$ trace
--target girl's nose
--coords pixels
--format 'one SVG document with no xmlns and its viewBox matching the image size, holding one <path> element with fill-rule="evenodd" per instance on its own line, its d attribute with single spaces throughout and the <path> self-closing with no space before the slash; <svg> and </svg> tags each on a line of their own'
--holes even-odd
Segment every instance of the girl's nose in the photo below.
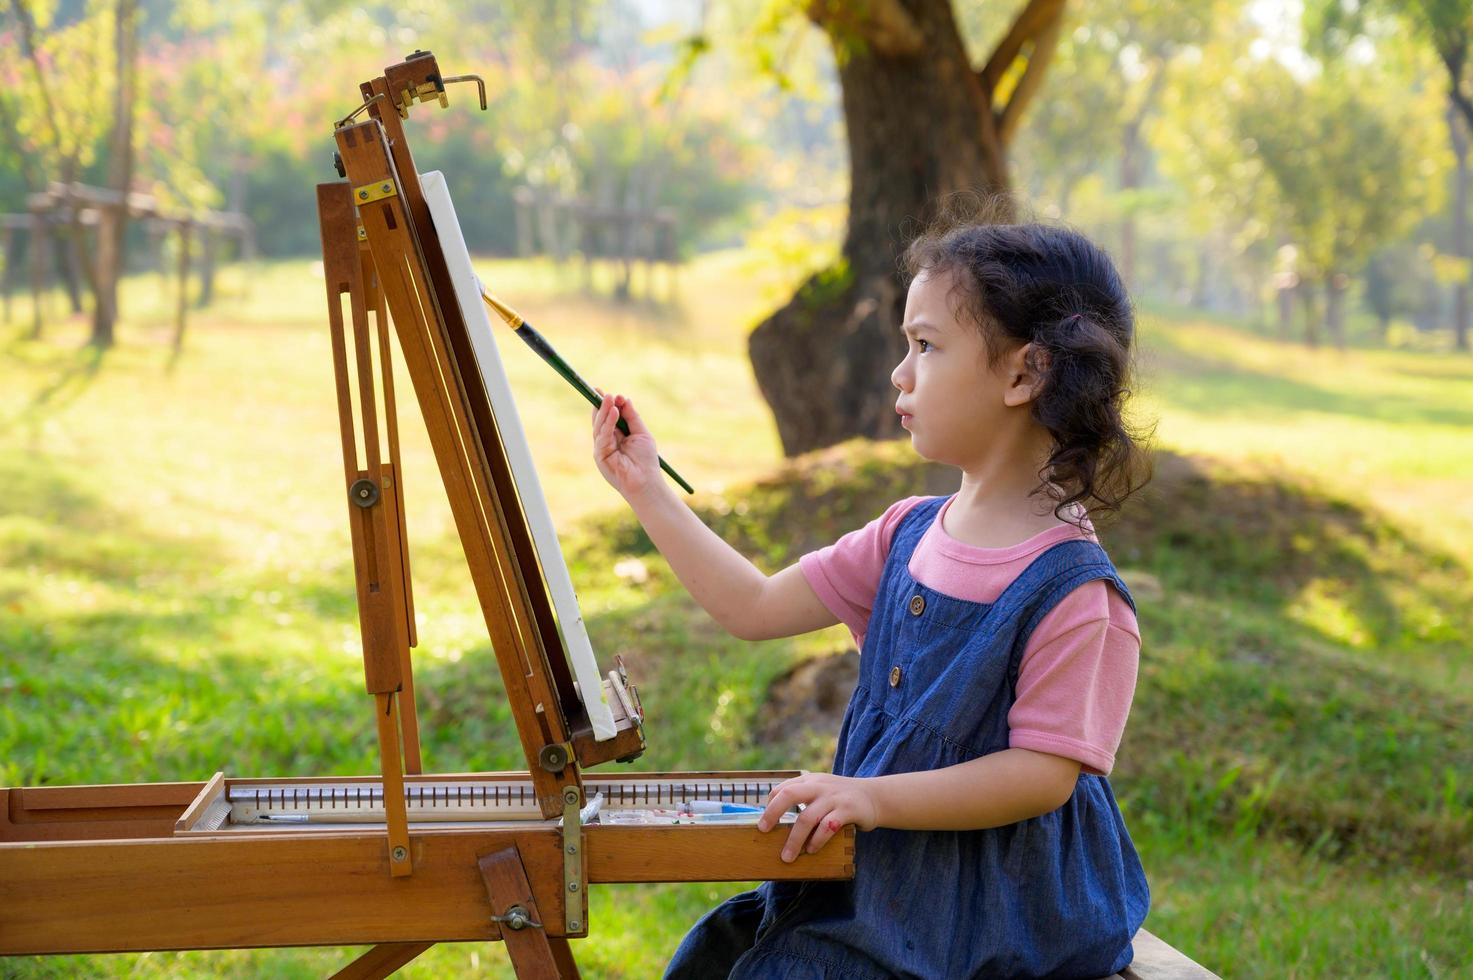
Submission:
<svg viewBox="0 0 1473 980">
<path fill-rule="evenodd" d="M 910 372 L 908 366 L 910 359 L 908 353 L 906 358 L 901 361 L 892 372 L 891 378 L 892 384 L 897 390 L 904 391 L 908 390 L 911 383 Z"/>
</svg>

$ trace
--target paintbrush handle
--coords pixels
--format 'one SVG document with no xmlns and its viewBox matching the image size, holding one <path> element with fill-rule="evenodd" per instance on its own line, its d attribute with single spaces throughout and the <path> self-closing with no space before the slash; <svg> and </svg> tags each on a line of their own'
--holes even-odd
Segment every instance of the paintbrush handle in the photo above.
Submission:
<svg viewBox="0 0 1473 980">
<path fill-rule="evenodd" d="M 592 385 L 582 378 L 525 319 L 515 330 L 518 336 L 574 388 L 578 391 L 595 407 L 601 405 L 602 399 Z M 661 469 L 689 494 L 693 494 L 695 490 L 661 457 L 657 457 Z M 629 432 L 627 421 L 620 416 L 616 424 L 619 430 L 627 436 Z"/>
</svg>

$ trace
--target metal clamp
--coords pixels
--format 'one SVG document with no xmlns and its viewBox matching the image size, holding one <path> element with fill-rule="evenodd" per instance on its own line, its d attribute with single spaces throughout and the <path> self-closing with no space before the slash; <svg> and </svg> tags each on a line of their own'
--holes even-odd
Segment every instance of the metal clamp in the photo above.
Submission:
<svg viewBox="0 0 1473 980">
<path fill-rule="evenodd" d="M 380 100 L 386 100 L 387 96 L 383 93 L 379 93 L 366 100 L 350 114 L 334 124 L 334 129 L 341 129 L 351 124 L 356 117 L 370 107 Z"/>
<path fill-rule="evenodd" d="M 564 812 L 562 820 L 562 841 L 564 860 L 564 893 L 565 925 L 568 935 L 581 933 L 584 925 L 582 916 L 586 901 L 583 877 L 583 862 L 580 808 L 582 804 L 582 795 L 577 786 L 568 786 L 563 789 Z"/>
<path fill-rule="evenodd" d="M 478 86 L 481 111 L 485 111 L 488 107 L 485 84 L 481 76 L 470 74 L 447 77 L 442 79 L 442 85 L 448 85 L 454 83 L 468 82 L 473 81 Z"/>
<path fill-rule="evenodd" d="M 367 478 L 363 478 L 354 482 L 349 489 L 350 502 L 356 506 L 366 509 L 374 506 L 380 499 L 380 489 L 376 482 Z"/>
<path fill-rule="evenodd" d="M 369 203 L 397 195 L 397 190 L 393 181 L 389 179 L 384 179 L 354 188 L 354 203 L 360 207 Z"/>
<path fill-rule="evenodd" d="M 524 928 L 530 927 L 535 928 L 543 928 L 542 924 L 533 920 L 527 910 L 522 905 L 514 905 L 503 915 L 491 915 L 491 921 L 505 925 L 514 931 L 519 931 Z"/>
<path fill-rule="evenodd" d="M 551 773 L 559 773 L 565 769 L 571 758 L 571 753 L 567 745 L 560 743 L 553 743 L 543 746 L 539 753 L 539 765 L 545 770 Z"/>
</svg>

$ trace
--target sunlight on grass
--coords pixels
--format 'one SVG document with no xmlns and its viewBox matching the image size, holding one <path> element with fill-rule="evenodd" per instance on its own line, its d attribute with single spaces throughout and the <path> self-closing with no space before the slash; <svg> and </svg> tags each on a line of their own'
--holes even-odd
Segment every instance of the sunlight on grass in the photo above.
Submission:
<svg viewBox="0 0 1473 980">
<path fill-rule="evenodd" d="M 1118 562 L 1160 593 L 1142 605 L 1142 679 L 1114 781 L 1156 890 L 1149 928 L 1226 975 L 1454 975 L 1472 938 L 1465 909 L 1473 810 L 1465 719 L 1473 685 L 1467 638 L 1473 618 L 1473 358 L 1403 351 L 1309 351 L 1189 316 L 1142 315 L 1144 390 L 1136 416 L 1156 420 L 1167 466 L 1152 502 L 1104 536 Z M 181 359 L 171 360 L 173 293 L 155 276 L 128 279 L 120 346 L 100 359 L 84 348 L 86 322 L 54 318 L 40 344 L 23 339 L 29 309 L 19 302 L 0 356 L 0 712 L 0 784 L 201 779 L 220 768 L 233 775 L 373 773 L 378 763 L 362 666 L 322 280 L 308 260 L 223 269 L 214 307 L 193 313 Z M 697 486 L 700 513 L 762 566 L 773 568 L 859 524 L 925 480 L 906 444 L 858 444 L 785 468 L 771 417 L 752 379 L 745 336 L 793 278 L 741 251 L 705 256 L 679 270 L 677 301 L 619 303 L 581 290 L 581 272 L 536 261 L 478 261 L 477 271 L 595 384 L 633 396 L 673 466 Z M 650 746 L 640 770 L 823 764 L 832 731 L 773 747 L 755 738 L 769 686 L 797 660 L 851 649 L 842 626 L 786 641 L 746 645 L 725 635 L 684 594 L 590 462 L 589 407 L 514 337 L 496 336 L 600 658 L 625 655 L 651 711 Z M 436 770 L 518 768 L 524 763 L 424 429 L 400 372 L 404 476 L 419 639 L 415 668 L 426 760 Z M 592 893 L 594 934 L 577 952 L 589 977 L 653 976 L 692 920 L 739 884 L 601 888 Z M 19 974 L 320 976 L 346 963 L 353 951 L 325 949 L 7 961 Z M 438 946 L 404 972 L 411 977 L 507 975 L 497 944 Z M 642 581 L 614 572 L 628 560 L 642 565 Z"/>
<path fill-rule="evenodd" d="M 1314 477 L 1368 502 L 1417 531 L 1445 540 L 1463 555 L 1473 555 L 1473 443 L 1473 358 L 1399 351 L 1310 349 L 1244 333 L 1201 320 L 1165 322 L 1149 314 L 1142 315 L 1142 400 L 1136 411 L 1142 417 L 1159 420 L 1158 437 L 1162 444 L 1185 452 L 1205 452 L 1225 458 L 1254 459 Z"/>
<path fill-rule="evenodd" d="M 1286 614 L 1296 621 L 1320 632 L 1329 639 L 1352 647 L 1365 648 L 1371 640 L 1372 635 L 1345 597 L 1335 594 L 1335 584 L 1324 580 L 1314 580 L 1307 585 L 1286 609 Z"/>
</svg>

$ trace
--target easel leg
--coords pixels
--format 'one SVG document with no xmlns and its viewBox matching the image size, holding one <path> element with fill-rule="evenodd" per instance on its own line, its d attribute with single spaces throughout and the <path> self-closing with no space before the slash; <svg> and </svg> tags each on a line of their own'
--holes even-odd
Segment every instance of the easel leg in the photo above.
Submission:
<svg viewBox="0 0 1473 980">
<path fill-rule="evenodd" d="M 526 925 L 517 929 L 514 921 L 501 921 L 501 938 L 505 943 L 518 980 L 575 980 L 579 975 L 566 939 L 551 939 L 541 925 Z M 478 864 L 495 916 L 511 916 L 513 908 L 519 908 L 525 917 L 534 923 L 544 923 L 544 918 L 537 907 L 517 848 L 511 847 L 480 857 Z"/>
<path fill-rule="evenodd" d="M 568 939 L 564 937 L 550 937 L 548 940 L 561 980 L 580 980 L 580 974 Z"/>
<path fill-rule="evenodd" d="M 382 980 L 397 971 L 434 944 L 426 942 L 422 943 L 407 942 L 403 943 L 385 943 L 374 946 L 341 970 L 332 976 L 331 980 Z"/>
</svg>

